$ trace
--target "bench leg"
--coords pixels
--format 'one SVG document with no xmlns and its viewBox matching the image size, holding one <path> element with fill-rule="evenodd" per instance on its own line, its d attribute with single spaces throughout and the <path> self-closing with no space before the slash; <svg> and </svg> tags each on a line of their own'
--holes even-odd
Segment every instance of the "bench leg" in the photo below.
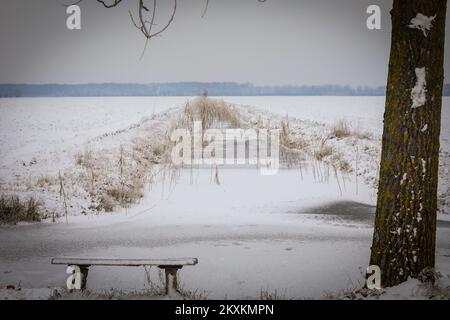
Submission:
<svg viewBox="0 0 450 320">
<path fill-rule="evenodd" d="M 85 266 L 80 266 L 81 278 L 81 290 L 85 290 L 86 288 L 87 280 L 89 269 L 89 267 Z"/>
<path fill-rule="evenodd" d="M 165 294 L 168 295 L 170 291 L 171 287 L 174 291 L 178 292 L 178 283 L 177 274 L 178 268 L 164 268 L 165 272 Z"/>
<path fill-rule="evenodd" d="M 67 289 L 71 290 L 69 291 L 76 290 L 83 290 L 86 288 L 87 278 L 89 269 L 89 266 L 73 265 L 69 265 L 66 271 L 67 274 L 70 274 L 66 281 Z"/>
</svg>

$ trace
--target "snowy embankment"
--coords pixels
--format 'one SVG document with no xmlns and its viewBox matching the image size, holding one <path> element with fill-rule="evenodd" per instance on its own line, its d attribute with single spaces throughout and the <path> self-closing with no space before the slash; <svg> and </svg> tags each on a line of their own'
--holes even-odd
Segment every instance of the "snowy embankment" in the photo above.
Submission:
<svg viewBox="0 0 450 320">
<path fill-rule="evenodd" d="M 137 111 L 127 112 L 126 108 L 119 109 L 117 102 L 82 101 L 85 105 L 79 113 L 76 107 L 66 111 L 58 109 L 55 102 L 41 109 L 33 99 L 19 103 L 10 100 L 11 106 L 7 105 L 2 108 L 2 156 L 0 171 L 0 190 L 3 195 L 19 195 L 23 200 L 33 196 L 43 203 L 46 218 L 53 220 L 65 215 L 74 216 L 115 210 L 119 207 L 131 207 L 142 197 L 144 186 L 161 177 L 168 180 L 175 179 L 171 170 L 160 170 L 170 162 L 167 155 L 168 134 L 177 124 L 177 116 L 184 111 L 186 98 L 173 98 L 167 102 L 178 107 L 170 109 L 155 103 L 150 114 L 147 103 L 140 100 L 132 102 L 138 106 Z M 243 128 L 282 128 L 282 152 L 288 150 L 288 164 L 290 168 L 301 168 L 303 162 L 311 163 L 313 172 L 318 181 L 325 182 L 331 178 L 341 180 L 342 189 L 348 179 L 353 180 L 355 190 L 361 184 L 367 184 L 375 190 L 377 185 L 381 140 L 380 119 L 376 120 L 376 116 L 370 115 L 366 119 L 351 117 L 355 107 L 350 104 L 347 118 L 345 109 L 336 112 L 336 106 L 332 106 L 329 113 L 334 114 L 334 121 L 323 111 L 325 107 L 311 106 L 318 111 L 305 110 L 303 119 L 303 111 L 297 111 L 289 105 L 276 108 L 273 102 L 260 108 L 236 104 L 230 106 L 240 119 Z M 439 195 L 439 210 L 444 213 L 449 213 L 450 195 L 448 184 L 450 177 L 450 148 L 444 127 L 441 156 Z M 445 104 L 443 122 L 447 120 Z M 256 105 L 261 102 L 255 98 Z M 31 104 L 26 107 L 21 104 Z"/>
</svg>

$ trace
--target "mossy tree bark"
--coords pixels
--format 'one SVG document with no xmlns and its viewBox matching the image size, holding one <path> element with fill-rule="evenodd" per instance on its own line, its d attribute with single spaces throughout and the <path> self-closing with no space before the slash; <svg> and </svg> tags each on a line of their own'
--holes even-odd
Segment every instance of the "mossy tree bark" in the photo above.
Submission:
<svg viewBox="0 0 450 320">
<path fill-rule="evenodd" d="M 394 0 L 392 12 L 392 38 L 386 101 L 378 198 L 370 264 L 379 266 L 381 270 L 382 287 L 395 286 L 411 277 L 416 278 L 424 268 L 433 267 L 435 263 L 435 251 L 438 171 L 439 159 L 442 92 L 444 76 L 443 70 L 446 9 L 446 0 Z"/>
</svg>

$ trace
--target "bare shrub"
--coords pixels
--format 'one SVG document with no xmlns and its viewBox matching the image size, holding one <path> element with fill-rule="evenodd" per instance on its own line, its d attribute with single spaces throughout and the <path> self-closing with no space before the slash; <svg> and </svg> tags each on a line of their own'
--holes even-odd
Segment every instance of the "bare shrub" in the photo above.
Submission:
<svg viewBox="0 0 450 320">
<path fill-rule="evenodd" d="M 291 131 L 289 125 L 289 120 L 287 119 L 282 121 L 281 120 L 280 129 L 280 145 L 290 149 L 302 150 L 308 146 L 308 142 L 299 135 L 297 135 L 291 134 Z"/>
<path fill-rule="evenodd" d="M 340 139 L 343 138 L 348 137 L 352 135 L 352 132 L 350 124 L 345 120 L 340 120 L 332 127 L 331 132 L 331 134 L 335 137 Z"/>
<path fill-rule="evenodd" d="M 372 133 L 368 131 L 356 131 L 352 134 L 357 138 L 363 140 L 369 140 L 373 139 L 373 133 Z"/>
<path fill-rule="evenodd" d="M 271 292 L 266 289 L 266 290 L 261 289 L 260 293 L 259 300 L 273 301 L 278 300 L 286 300 L 286 295 L 284 294 L 279 294 L 277 290 Z"/>
<path fill-rule="evenodd" d="M 349 162 L 344 158 L 343 154 L 339 152 L 335 152 L 332 156 L 330 160 L 331 163 L 338 169 L 343 172 L 348 172 L 351 170 L 351 166 Z"/>
<path fill-rule="evenodd" d="M 358 128 L 357 130 L 353 130 L 351 125 L 350 125 L 349 121 L 345 120 L 339 120 L 331 129 L 330 135 L 339 139 L 340 139 L 352 136 L 358 139 L 365 140 L 369 140 L 373 139 L 373 133 L 372 133 L 368 131 L 363 131 Z"/>
<path fill-rule="evenodd" d="M 318 161 L 322 161 L 323 160 L 327 157 L 331 156 L 333 154 L 334 150 L 332 147 L 325 144 L 322 144 L 319 148 L 314 151 L 314 156 Z"/>
<path fill-rule="evenodd" d="M 27 200 L 22 200 L 17 196 L 8 196 L 2 195 L 0 198 L 0 223 L 5 224 L 16 224 L 21 221 L 32 222 L 37 222 L 41 221 L 41 203 L 37 201 L 34 197 L 31 197 Z"/>
<path fill-rule="evenodd" d="M 128 145 L 120 145 L 114 150 L 99 150 L 93 151 L 88 148 L 86 148 L 84 153 L 75 158 L 75 161 L 81 165 L 81 169 L 77 177 L 82 184 L 83 188 L 89 193 L 92 203 L 89 209 L 100 211 L 111 212 L 117 207 L 129 208 L 133 204 L 137 203 L 144 195 L 144 187 L 152 173 L 154 163 L 157 163 L 161 159 L 156 159 L 153 152 L 154 146 L 164 142 L 166 140 L 153 137 L 149 137 L 146 139 L 138 138 L 134 140 Z M 156 152 L 161 153 L 163 149 L 160 147 Z M 158 141 L 153 144 L 149 143 L 154 140 Z"/>
<path fill-rule="evenodd" d="M 115 202 L 113 198 L 106 193 L 100 195 L 99 205 L 96 208 L 97 211 L 101 211 L 103 210 L 106 212 L 111 212 L 113 211 L 115 206 Z"/>
<path fill-rule="evenodd" d="M 92 168 L 94 158 L 93 153 L 93 151 L 87 147 L 86 147 L 83 153 L 79 152 L 75 154 L 75 163 L 78 165 L 90 168 L 91 166 Z"/>
<path fill-rule="evenodd" d="M 139 199 L 143 198 L 144 194 L 143 190 L 144 188 L 144 183 L 138 179 L 135 179 L 129 183 L 128 183 L 107 189 L 100 196 L 100 208 L 98 209 L 103 209 L 108 212 L 113 211 L 115 206 L 120 206 L 126 208 L 133 204 L 137 203 Z"/>
<path fill-rule="evenodd" d="M 195 121 L 201 121 L 202 123 L 203 129 L 211 128 L 214 124 L 225 123 L 234 128 L 239 128 L 241 124 L 238 114 L 231 106 L 222 100 L 211 99 L 204 97 L 195 99 L 195 100 L 186 104 L 184 111 L 185 120 L 187 120 L 186 124 L 191 125 Z"/>
<path fill-rule="evenodd" d="M 42 188 L 52 185 L 56 183 L 56 179 L 54 177 L 47 175 L 43 175 L 38 178 L 36 182 L 36 185 Z"/>
<path fill-rule="evenodd" d="M 80 165 L 80 167 L 83 163 L 83 154 L 81 152 L 77 152 L 74 157 L 75 161 L 76 166 L 77 165 Z"/>
</svg>

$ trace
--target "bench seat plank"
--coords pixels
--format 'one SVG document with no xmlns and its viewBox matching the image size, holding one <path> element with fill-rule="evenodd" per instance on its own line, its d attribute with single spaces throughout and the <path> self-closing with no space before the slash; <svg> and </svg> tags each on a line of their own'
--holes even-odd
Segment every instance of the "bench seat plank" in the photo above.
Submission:
<svg viewBox="0 0 450 320">
<path fill-rule="evenodd" d="M 58 257 L 51 260 L 51 264 L 57 264 L 85 266 L 176 266 L 195 265 L 199 262 L 197 258 L 188 258 L 166 259 L 129 259 L 107 258 L 89 258 L 67 257 Z"/>
</svg>

